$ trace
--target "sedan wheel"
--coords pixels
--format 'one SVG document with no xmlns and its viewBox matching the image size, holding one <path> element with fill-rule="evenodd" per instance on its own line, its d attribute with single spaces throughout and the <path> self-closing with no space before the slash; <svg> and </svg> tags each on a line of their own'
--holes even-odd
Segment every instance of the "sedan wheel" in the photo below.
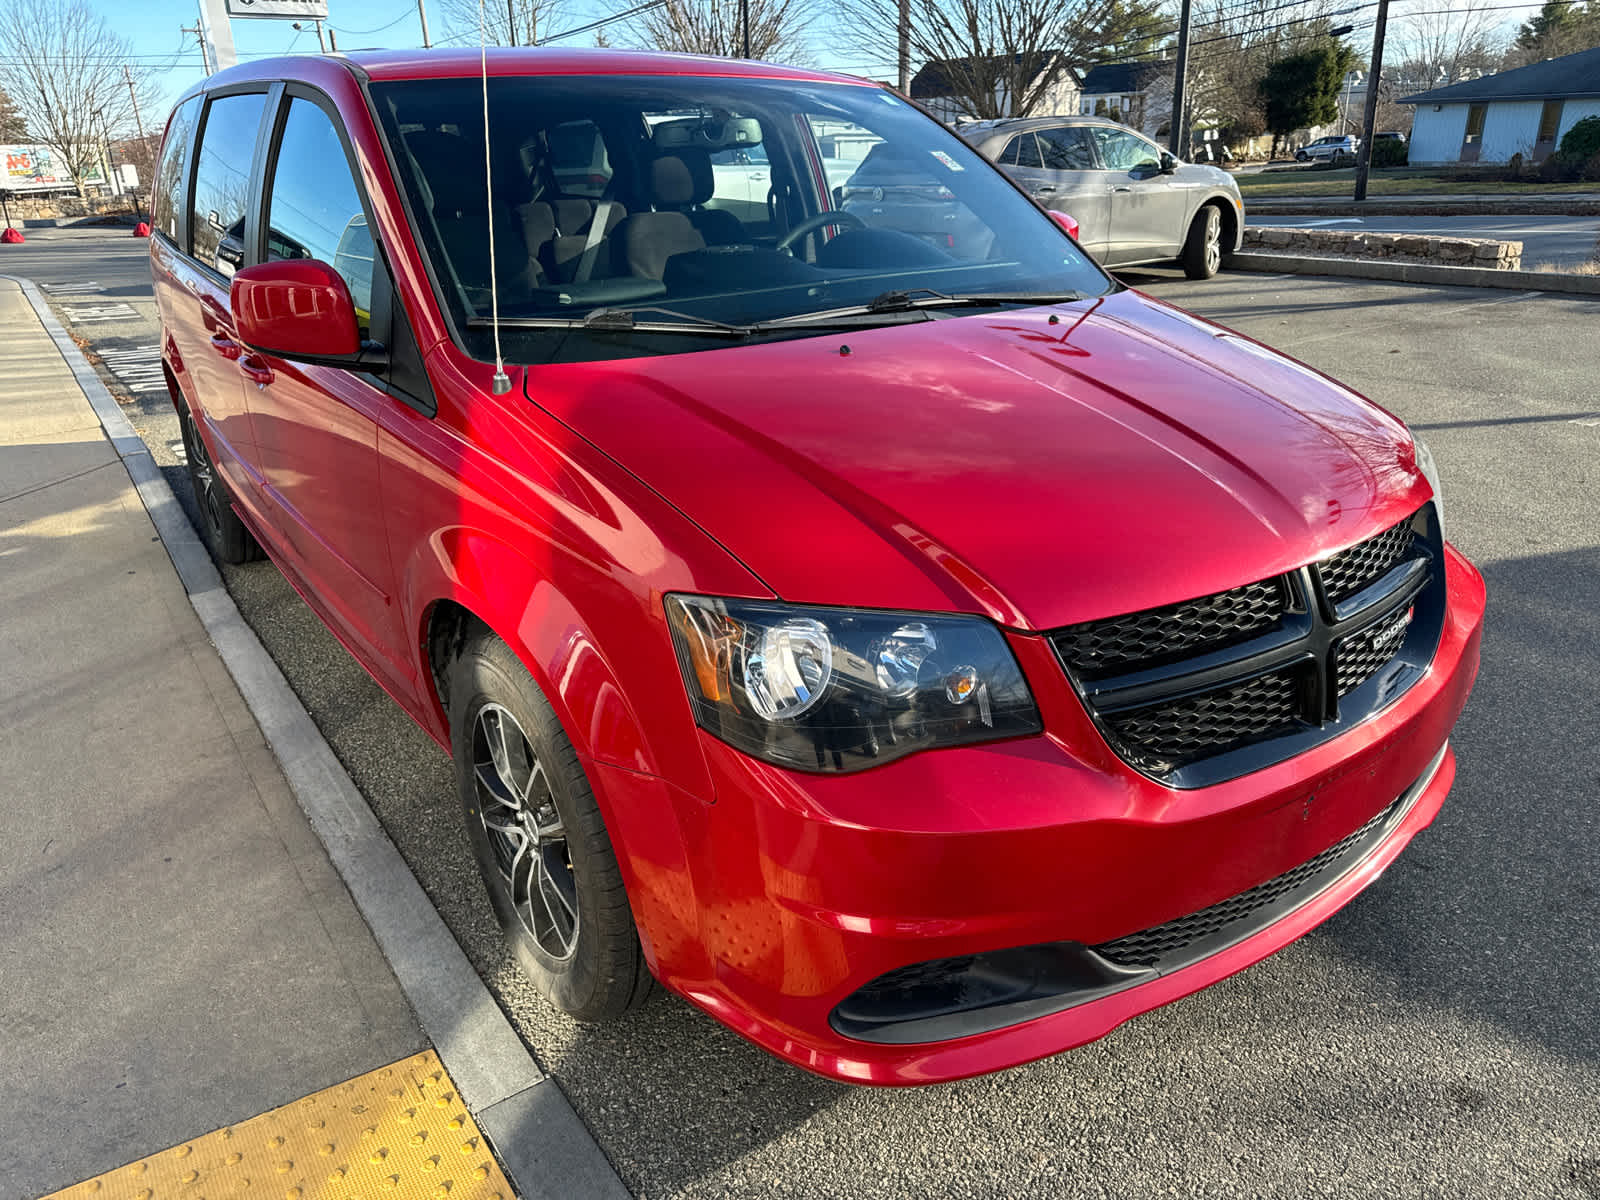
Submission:
<svg viewBox="0 0 1600 1200">
<path fill-rule="evenodd" d="M 234 565 L 256 560 L 263 556 L 260 548 L 233 508 L 227 489 L 210 457 L 190 406 L 180 405 L 179 415 L 187 465 L 196 500 L 207 535 L 216 556 L 222 562 Z"/>
</svg>

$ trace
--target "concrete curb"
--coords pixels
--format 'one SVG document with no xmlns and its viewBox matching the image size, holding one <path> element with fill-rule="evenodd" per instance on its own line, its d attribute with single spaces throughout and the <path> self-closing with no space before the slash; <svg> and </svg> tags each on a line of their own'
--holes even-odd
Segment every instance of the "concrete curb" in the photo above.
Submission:
<svg viewBox="0 0 1600 1200">
<path fill-rule="evenodd" d="M 1230 257 L 1225 265 L 1228 270 L 1349 277 L 1434 285 L 1488 287 L 1527 291 L 1541 291 L 1600 297 L 1600 277 L 1451 266 L 1377 259 L 1336 258 L 1255 253 L 1239 253 Z"/>
<path fill-rule="evenodd" d="M 131 478 L 207 632 L 277 758 L 293 793 L 374 935 L 422 1027 L 521 1197 L 561 1200 L 576 1196 L 626 1200 L 630 1194 L 558 1086 L 541 1071 L 276 665 L 239 613 L 206 549 L 140 437 L 34 285 L 26 279 L 0 274 L 20 287 L 90 403 Z"/>
</svg>

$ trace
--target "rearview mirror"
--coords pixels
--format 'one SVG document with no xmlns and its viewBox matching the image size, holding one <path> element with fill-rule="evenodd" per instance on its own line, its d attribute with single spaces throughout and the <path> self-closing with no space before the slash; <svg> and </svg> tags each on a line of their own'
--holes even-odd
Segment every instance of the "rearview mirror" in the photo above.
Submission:
<svg viewBox="0 0 1600 1200">
<path fill-rule="evenodd" d="M 1075 241 L 1079 240 L 1080 227 L 1078 222 L 1067 213 L 1051 209 L 1048 215 Z"/>
<path fill-rule="evenodd" d="M 229 297 L 238 341 L 252 350 L 290 360 L 338 366 L 371 366 L 372 346 L 363 347 L 355 307 L 344 279 L 326 262 L 314 259 L 270 261 L 240 270 L 232 278 Z"/>
</svg>

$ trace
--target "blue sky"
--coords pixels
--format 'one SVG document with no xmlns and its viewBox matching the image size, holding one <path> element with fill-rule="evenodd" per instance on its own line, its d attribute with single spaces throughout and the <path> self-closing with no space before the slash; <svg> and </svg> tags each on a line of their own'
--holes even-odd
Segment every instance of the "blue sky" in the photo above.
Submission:
<svg viewBox="0 0 1600 1200">
<path fill-rule="evenodd" d="M 197 22 L 198 0 L 90 0 L 91 6 L 131 39 L 137 60 L 157 71 L 164 109 L 179 93 L 204 76 L 195 36 L 179 31 Z M 329 0 L 330 25 L 337 33 L 339 49 L 421 47 L 421 32 L 415 0 Z M 284 53 L 318 52 L 314 30 L 294 31 L 289 21 L 235 19 L 231 25 L 240 61 Z M 594 0 L 565 0 L 552 31 L 574 27 L 632 6 L 629 0 L 599 3 Z M 814 39 L 813 59 L 820 66 L 881 74 L 885 68 L 865 62 L 861 56 L 828 51 L 824 39 Z M 447 33 L 437 0 L 427 0 L 430 35 L 436 43 Z M 572 45 L 594 45 L 593 32 L 572 40 Z"/>
</svg>

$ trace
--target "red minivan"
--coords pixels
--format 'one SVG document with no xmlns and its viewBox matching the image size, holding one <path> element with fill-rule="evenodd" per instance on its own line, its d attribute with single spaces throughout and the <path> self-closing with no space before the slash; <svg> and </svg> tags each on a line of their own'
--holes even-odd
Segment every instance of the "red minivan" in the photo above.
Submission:
<svg viewBox="0 0 1600 1200">
<path fill-rule="evenodd" d="M 618 1016 L 662 984 L 785 1060 L 838 1080 L 891 1085 L 955 1079 L 1060 1052 L 1255 962 L 1320 923 L 1374 880 L 1437 812 L 1455 774 L 1448 738 L 1477 670 L 1484 584 L 1444 536 L 1432 458 L 1400 421 L 1331 380 L 1255 342 L 1119 285 L 996 168 L 896 93 L 860 80 L 743 61 L 615 53 L 515 50 L 414 52 L 265 60 L 215 75 L 176 104 L 159 164 L 151 252 L 167 373 L 213 550 L 227 562 L 267 553 L 354 656 L 454 759 L 465 820 L 494 908 L 523 967 L 553 1004 L 585 1021 Z M 941 221 L 898 223 L 905 208 L 839 201 L 864 148 L 936 198 Z"/>
</svg>

